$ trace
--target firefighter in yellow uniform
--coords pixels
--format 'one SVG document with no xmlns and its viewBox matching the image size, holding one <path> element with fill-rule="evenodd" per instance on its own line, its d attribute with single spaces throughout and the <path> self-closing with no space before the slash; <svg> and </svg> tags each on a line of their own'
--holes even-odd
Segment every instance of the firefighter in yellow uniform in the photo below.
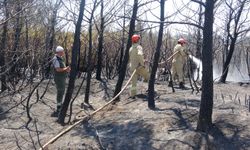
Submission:
<svg viewBox="0 0 250 150">
<path fill-rule="evenodd" d="M 178 41 L 177 45 L 175 46 L 174 51 L 172 62 L 172 65 L 171 72 L 173 80 L 176 76 L 178 76 L 179 86 L 181 89 L 185 89 L 184 82 L 183 67 L 185 63 L 188 56 L 188 54 L 185 49 L 184 47 L 186 43 L 187 43 L 185 39 L 181 38 Z M 168 86 L 173 86 L 173 83 L 171 79 Z"/>
<path fill-rule="evenodd" d="M 132 85 L 130 90 L 130 94 L 131 98 L 135 98 L 135 96 L 137 93 L 137 84 L 138 76 L 142 76 L 143 77 L 145 82 L 147 82 L 149 79 L 149 74 L 145 67 L 145 63 L 144 58 L 143 49 L 141 45 L 139 45 L 140 36 L 138 35 L 133 35 L 132 38 L 132 46 L 129 51 L 130 70 L 131 74 L 135 69 L 137 69 L 135 74 L 132 78 Z"/>
</svg>

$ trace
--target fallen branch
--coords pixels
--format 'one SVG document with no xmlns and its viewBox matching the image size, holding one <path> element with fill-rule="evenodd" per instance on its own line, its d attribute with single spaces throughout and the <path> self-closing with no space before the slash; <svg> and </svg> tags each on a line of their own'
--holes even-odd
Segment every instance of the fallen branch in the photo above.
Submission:
<svg viewBox="0 0 250 150">
<path fill-rule="evenodd" d="M 44 91 L 42 95 L 40 96 L 39 101 L 41 98 L 42 100 L 45 95 L 48 89 L 48 87 L 51 81 L 51 79 L 48 80 L 50 81 L 48 81 Z"/>
</svg>

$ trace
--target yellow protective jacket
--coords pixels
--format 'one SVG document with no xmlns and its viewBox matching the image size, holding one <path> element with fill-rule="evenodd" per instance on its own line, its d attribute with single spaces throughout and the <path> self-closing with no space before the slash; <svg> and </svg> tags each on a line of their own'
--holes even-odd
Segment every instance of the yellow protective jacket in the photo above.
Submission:
<svg viewBox="0 0 250 150">
<path fill-rule="evenodd" d="M 137 68 L 139 66 L 144 66 L 144 57 L 143 50 L 142 46 L 136 43 L 134 44 L 132 44 L 132 46 L 129 51 L 129 55 L 130 69 L 133 70 Z"/>
<path fill-rule="evenodd" d="M 186 62 L 187 54 L 184 47 L 182 46 L 180 45 L 182 44 L 177 44 L 174 49 L 174 54 L 176 52 L 178 53 L 174 55 L 173 58 L 172 63 L 184 64 Z"/>
</svg>

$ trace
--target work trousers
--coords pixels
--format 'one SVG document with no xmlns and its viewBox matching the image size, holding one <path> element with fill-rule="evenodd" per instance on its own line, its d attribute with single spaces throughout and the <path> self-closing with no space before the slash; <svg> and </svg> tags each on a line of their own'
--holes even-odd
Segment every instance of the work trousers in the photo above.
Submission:
<svg viewBox="0 0 250 150">
<path fill-rule="evenodd" d="M 63 99 L 63 97 L 65 92 L 65 88 L 66 82 L 65 83 L 66 77 L 64 76 L 55 76 L 54 79 L 56 86 L 57 92 L 57 96 L 56 101 L 57 99 L 57 111 L 60 111 Z"/>
<path fill-rule="evenodd" d="M 136 95 L 137 93 L 137 84 L 138 76 L 142 76 L 144 78 L 144 82 L 148 82 L 149 78 L 149 73 L 144 66 L 139 66 L 136 71 L 136 72 L 132 78 L 132 85 L 130 91 L 130 96 L 132 97 Z M 131 73 L 135 70 L 130 69 Z"/>
<path fill-rule="evenodd" d="M 178 78 L 178 80 L 179 82 L 183 82 L 183 77 L 184 79 L 183 72 L 183 65 L 185 65 L 181 62 L 175 61 L 176 62 L 172 62 L 171 74 L 173 79 L 174 80 L 177 74 Z"/>
</svg>

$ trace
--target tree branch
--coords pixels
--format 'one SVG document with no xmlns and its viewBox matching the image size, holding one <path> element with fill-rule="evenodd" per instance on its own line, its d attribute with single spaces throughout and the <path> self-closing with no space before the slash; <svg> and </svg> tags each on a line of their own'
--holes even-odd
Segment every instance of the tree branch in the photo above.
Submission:
<svg viewBox="0 0 250 150">
<path fill-rule="evenodd" d="M 197 0 L 191 0 L 191 1 L 199 4 L 205 7 L 206 6 L 204 2 Z"/>
<path fill-rule="evenodd" d="M 176 24 L 189 25 L 194 26 L 203 30 L 204 29 L 203 26 L 193 23 L 189 22 L 185 22 L 171 21 L 165 21 L 162 23 L 167 24 Z M 134 19 L 137 21 L 151 23 L 155 23 L 160 24 L 161 22 L 162 21 L 157 21 L 143 20 L 136 18 Z M 119 16 L 117 17 L 131 19 L 130 17 L 123 16 Z"/>
<path fill-rule="evenodd" d="M 14 18 L 16 17 L 14 16 L 16 16 L 24 11 L 30 7 L 33 6 L 34 2 L 32 3 L 29 5 L 28 5 L 15 14 L 9 18 L 6 19 L 0 22 L 0 26 L 1 25 Z"/>
</svg>

